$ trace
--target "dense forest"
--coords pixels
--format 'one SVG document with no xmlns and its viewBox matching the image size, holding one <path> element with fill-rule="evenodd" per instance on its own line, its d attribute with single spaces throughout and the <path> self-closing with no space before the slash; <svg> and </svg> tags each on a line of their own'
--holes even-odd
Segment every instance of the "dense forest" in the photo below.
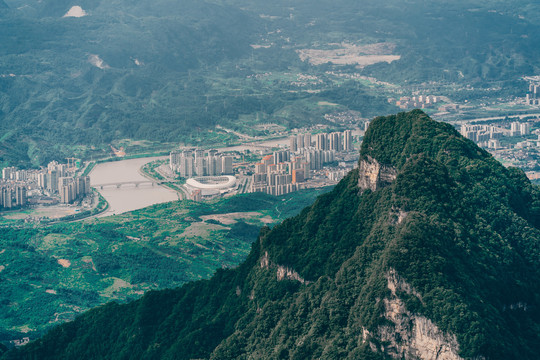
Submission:
<svg viewBox="0 0 540 360">
<path fill-rule="evenodd" d="M 424 349 L 415 342 L 415 334 L 421 332 L 438 346 L 428 349 L 466 358 L 515 359 L 536 359 L 540 335 L 540 192 L 521 171 L 504 167 L 472 142 L 462 137 L 450 125 L 435 122 L 422 112 L 416 111 L 377 118 L 370 125 L 362 145 L 359 168 L 353 171 L 330 192 L 321 196 L 299 214 L 270 229 L 263 227 L 246 261 L 234 269 L 219 269 L 210 280 L 192 282 L 176 289 L 149 292 L 139 300 L 123 305 L 111 303 L 89 311 L 72 322 L 55 328 L 42 338 L 20 349 L 6 353 L 3 359 L 190 359 L 195 358 L 228 359 L 268 358 L 273 359 L 353 359 L 418 358 Z M 361 185 L 370 180 L 372 187 Z"/>
</svg>

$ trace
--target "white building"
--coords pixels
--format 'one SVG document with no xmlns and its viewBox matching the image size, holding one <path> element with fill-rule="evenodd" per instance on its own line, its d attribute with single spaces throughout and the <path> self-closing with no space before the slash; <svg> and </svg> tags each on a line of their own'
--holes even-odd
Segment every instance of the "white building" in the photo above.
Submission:
<svg viewBox="0 0 540 360">
<path fill-rule="evenodd" d="M 529 135 L 530 133 L 530 123 L 526 122 L 528 123 L 521 123 L 520 126 L 520 133 L 522 136 L 525 135 Z"/>
<path fill-rule="evenodd" d="M 517 136 L 521 135 L 520 127 L 520 123 L 518 122 L 513 122 L 512 121 L 511 126 L 510 136 Z"/>
</svg>

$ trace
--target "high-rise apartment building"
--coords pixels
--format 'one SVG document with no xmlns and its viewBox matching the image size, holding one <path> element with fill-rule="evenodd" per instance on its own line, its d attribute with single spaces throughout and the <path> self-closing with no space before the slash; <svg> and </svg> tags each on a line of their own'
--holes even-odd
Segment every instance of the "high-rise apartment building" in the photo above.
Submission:
<svg viewBox="0 0 540 360">
<path fill-rule="evenodd" d="M 520 128 L 520 123 L 518 122 L 513 122 L 512 121 L 511 126 L 510 136 L 517 136 L 521 135 Z"/>
<path fill-rule="evenodd" d="M 297 149 L 301 149 L 305 147 L 304 144 L 304 135 L 302 134 L 298 134 L 297 137 Z"/>
<path fill-rule="evenodd" d="M 304 148 L 308 148 L 311 147 L 311 134 L 305 134 L 304 137 Z"/>
<path fill-rule="evenodd" d="M 210 150 L 206 152 L 203 150 L 197 149 L 193 151 L 189 150 L 171 152 L 169 159 L 169 166 L 173 171 L 178 173 L 182 177 L 187 178 L 195 176 L 205 176 L 228 175 L 233 175 L 233 156 L 228 156 L 220 155 L 217 150 Z"/>
<path fill-rule="evenodd" d="M 530 133 L 530 123 L 526 122 L 528 123 L 521 123 L 520 126 L 520 133 L 522 136 L 525 135 L 529 135 Z"/>
<path fill-rule="evenodd" d="M 292 136 L 290 139 L 290 151 L 293 152 L 297 152 L 298 150 L 297 138 L 296 136 Z"/>
<path fill-rule="evenodd" d="M 321 133 L 316 135 L 315 145 L 316 149 L 321 150 L 326 150 L 328 145 L 327 133 Z"/>
<path fill-rule="evenodd" d="M 352 139 L 352 131 L 350 130 L 346 130 L 343 134 L 343 150 L 345 151 L 349 151 L 353 150 Z"/>
</svg>

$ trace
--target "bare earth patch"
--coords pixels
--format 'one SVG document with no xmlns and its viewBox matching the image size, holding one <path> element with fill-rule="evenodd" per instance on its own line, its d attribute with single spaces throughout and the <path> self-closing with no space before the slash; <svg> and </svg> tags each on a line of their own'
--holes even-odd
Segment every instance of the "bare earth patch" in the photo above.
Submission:
<svg viewBox="0 0 540 360">
<path fill-rule="evenodd" d="M 327 63 L 331 63 L 337 65 L 358 65 L 363 67 L 377 63 L 384 62 L 390 63 L 400 59 L 400 55 L 391 54 L 396 46 L 390 43 L 380 43 L 365 45 L 357 45 L 344 42 L 340 44 L 328 44 L 334 49 L 328 49 L 324 50 L 318 49 L 301 49 L 296 51 L 302 61 L 308 61 L 314 65 L 318 65 Z"/>
<path fill-rule="evenodd" d="M 187 238 L 193 237 L 210 238 L 211 231 L 222 230 L 230 230 L 230 228 L 220 225 L 201 222 L 196 223 L 192 223 L 189 227 L 185 229 L 181 236 Z"/>
<path fill-rule="evenodd" d="M 319 101 L 317 104 L 320 106 L 337 106 L 338 104 L 325 101 Z"/>
<path fill-rule="evenodd" d="M 112 278 L 105 279 L 109 282 L 112 281 L 112 284 L 101 292 L 102 296 L 113 297 L 117 291 L 119 291 L 125 288 L 132 288 L 132 285 L 128 282 L 122 279 L 114 277 L 110 277 Z"/>
<path fill-rule="evenodd" d="M 270 215 L 266 216 L 260 219 L 260 221 L 266 224 L 269 224 L 273 223 L 274 220 L 269 216 Z"/>
<path fill-rule="evenodd" d="M 72 215 L 77 213 L 78 208 L 73 206 L 57 205 L 51 206 L 40 206 L 34 209 L 27 210 L 11 211 L 7 211 L 2 213 L 3 217 L 10 220 L 18 220 L 27 218 L 31 217 L 38 218 L 47 217 L 51 219 L 56 219 L 67 216 Z"/>
<path fill-rule="evenodd" d="M 71 262 L 69 260 L 63 259 L 59 259 L 57 260 L 59 264 L 65 268 L 67 268 L 71 266 Z"/>
<path fill-rule="evenodd" d="M 96 272 L 97 272 L 97 269 L 91 257 L 85 257 L 81 260 L 85 263 L 91 265 L 93 270 Z"/>
<path fill-rule="evenodd" d="M 237 213 L 216 214 L 201 216 L 200 217 L 203 221 L 212 220 L 218 221 L 222 224 L 227 225 L 231 225 L 237 222 L 237 219 L 243 219 L 257 217 L 263 215 L 259 212 L 235 212 Z"/>
<path fill-rule="evenodd" d="M 13 327 L 10 329 L 18 331 L 22 333 L 28 333 L 36 330 L 32 328 L 31 328 L 27 325 L 23 325 L 21 326 Z"/>
</svg>

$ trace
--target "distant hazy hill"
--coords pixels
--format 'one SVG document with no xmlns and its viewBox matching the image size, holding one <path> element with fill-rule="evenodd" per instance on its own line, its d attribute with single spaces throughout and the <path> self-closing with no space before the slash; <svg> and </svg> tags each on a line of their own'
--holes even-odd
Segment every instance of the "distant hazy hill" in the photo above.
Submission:
<svg viewBox="0 0 540 360">
<path fill-rule="evenodd" d="M 455 81 L 478 84 L 496 81 L 515 81 L 525 74 L 539 73 L 540 68 L 534 59 L 540 56 L 540 48 L 534 43 L 540 34 L 538 22 L 540 15 L 540 3 L 530 0 L 501 1 L 497 0 L 478 1 L 430 1 L 414 0 L 410 1 L 388 0 L 379 2 L 350 0 L 296 1 L 292 4 L 288 0 L 267 1 L 225 0 L 222 2 L 246 7 L 254 12 L 272 16 L 272 21 L 280 24 L 286 36 L 290 36 L 299 43 L 308 46 L 317 46 L 322 49 L 328 44 L 346 41 L 358 41 L 363 44 L 385 42 L 397 45 L 393 53 L 401 55 L 401 59 L 390 64 L 381 63 L 368 68 L 366 72 L 391 82 Z"/>
<path fill-rule="evenodd" d="M 540 190 L 530 183 L 521 171 L 505 168 L 486 152 L 462 137 L 449 125 L 432 121 L 421 111 L 377 118 L 371 123 L 362 146 L 359 168 L 353 171 L 330 193 L 319 197 L 314 204 L 271 230 L 263 228 L 246 261 L 234 270 L 218 270 L 212 279 L 188 284 L 179 289 L 147 293 L 142 299 L 126 305 L 109 304 L 91 311 L 72 322 L 56 328 L 40 340 L 6 355 L 4 359 L 191 359 L 195 358 L 228 359 L 264 358 L 269 359 L 461 359 L 537 359 L 540 332 Z"/>
<path fill-rule="evenodd" d="M 171 129 L 175 134 L 193 131 L 194 124 L 205 127 L 215 123 L 216 115 L 199 116 L 205 99 L 202 95 L 208 86 L 199 75 L 191 77 L 188 71 L 213 66 L 223 61 L 233 60 L 247 53 L 257 20 L 234 8 L 189 0 L 176 1 L 163 0 L 159 1 L 106 1 L 102 2 L 86 1 L 79 3 L 86 17 L 62 17 L 70 11 L 72 2 L 64 1 L 13 1 L 12 9 L 1 14 L 0 33 L 0 149 L 7 158 L 27 157 L 39 162 L 63 151 L 57 144 L 103 144 L 119 138 L 140 138 L 171 141 Z M 13 147 L 13 138 L 18 138 L 21 148 Z"/>
</svg>

